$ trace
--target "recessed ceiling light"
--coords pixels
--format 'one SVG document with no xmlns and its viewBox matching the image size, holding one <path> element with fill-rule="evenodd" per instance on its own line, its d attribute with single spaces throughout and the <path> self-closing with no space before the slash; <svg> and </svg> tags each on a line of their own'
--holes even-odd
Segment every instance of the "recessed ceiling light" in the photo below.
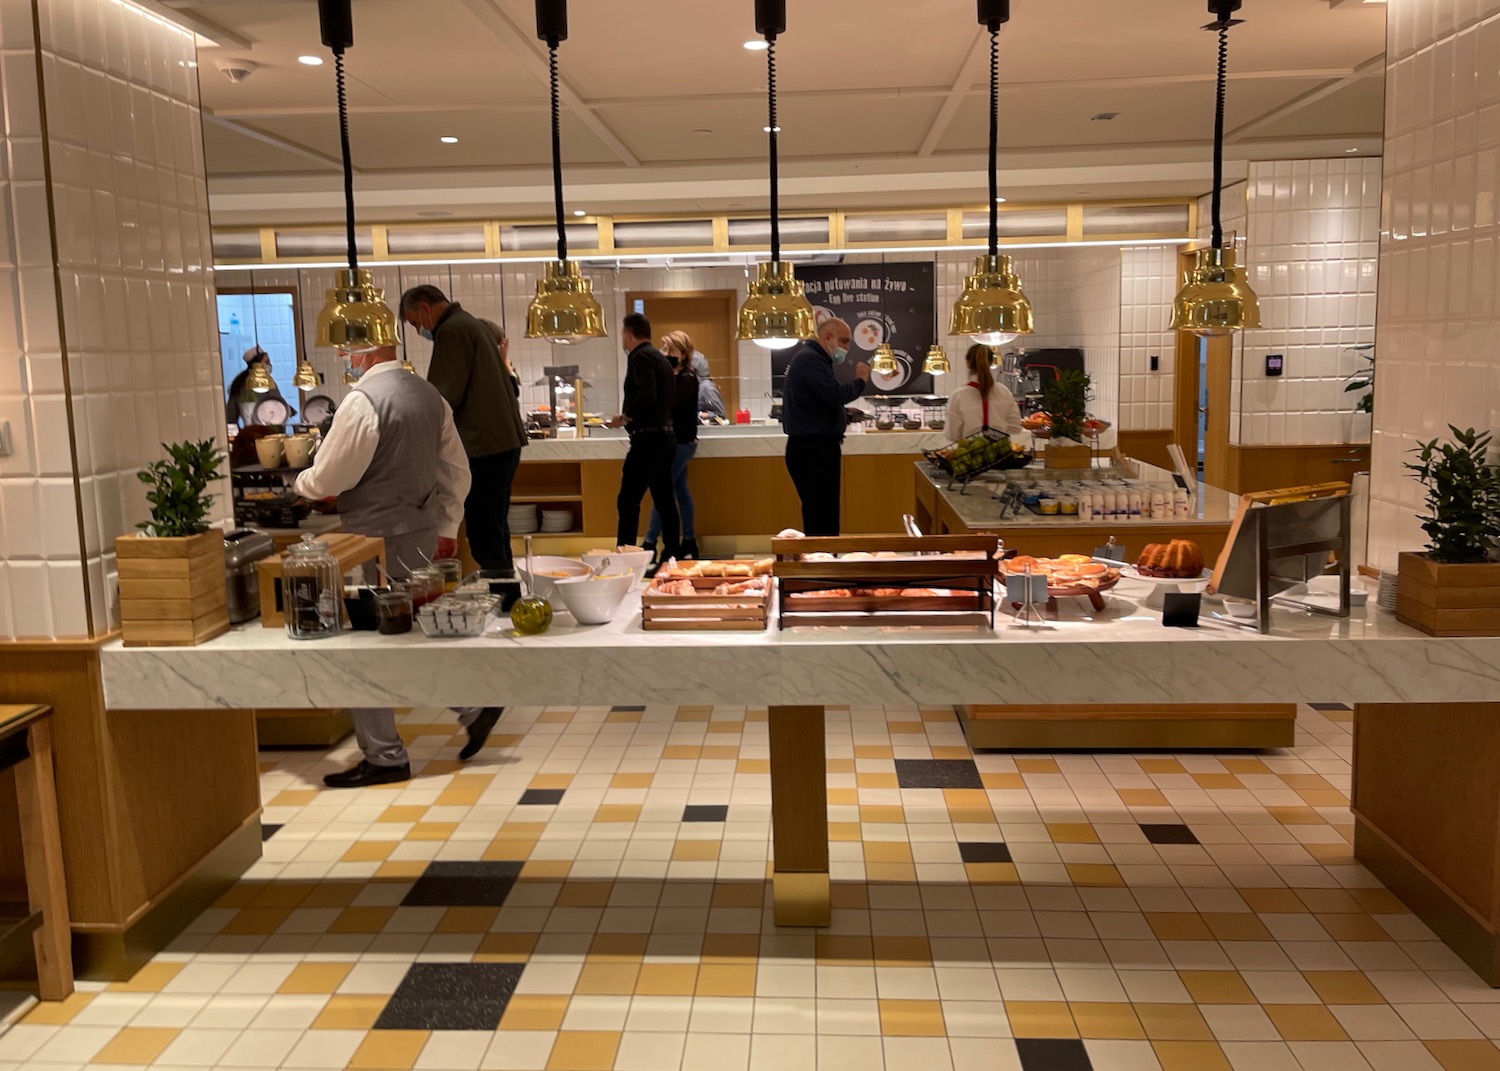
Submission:
<svg viewBox="0 0 1500 1071">
<path fill-rule="evenodd" d="M 315 67 L 323 65 L 324 61 L 322 57 L 315 55 L 303 55 L 298 57 L 298 62 L 303 65 Z"/>
<path fill-rule="evenodd" d="M 746 50 L 755 51 L 760 51 L 768 49 L 769 45 L 767 41 L 760 39 L 752 39 L 744 42 L 743 46 Z"/>
<path fill-rule="evenodd" d="M 1346 149 L 1346 153 L 1356 153 L 1359 151 L 1358 147 L 1351 147 Z"/>
<path fill-rule="evenodd" d="M 439 142 L 446 144 L 458 144 L 459 138 L 455 136 L 439 136 Z"/>
<path fill-rule="evenodd" d="M 186 68 L 193 69 L 198 67 L 198 63 L 193 60 L 178 60 L 178 66 Z"/>
<path fill-rule="evenodd" d="M 585 210 L 574 209 L 572 214 L 576 217 L 582 217 L 586 215 Z"/>
<path fill-rule="evenodd" d="M 763 126 L 763 132 L 768 133 L 772 133 L 772 128 L 769 126 Z M 775 129 L 775 132 L 778 133 L 782 132 L 782 128 L 778 125 Z"/>
<path fill-rule="evenodd" d="M 996 203 L 1005 203 L 1007 200 L 1007 198 L 1003 196 L 997 196 L 995 199 Z"/>
</svg>

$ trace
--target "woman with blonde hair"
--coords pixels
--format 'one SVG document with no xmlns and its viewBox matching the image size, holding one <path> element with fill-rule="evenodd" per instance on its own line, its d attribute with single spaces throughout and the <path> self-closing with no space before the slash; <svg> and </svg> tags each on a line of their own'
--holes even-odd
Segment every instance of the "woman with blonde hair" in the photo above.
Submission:
<svg viewBox="0 0 1500 1071">
<path fill-rule="evenodd" d="M 992 366 L 993 354 L 990 347 L 980 344 L 970 346 L 965 357 L 969 381 L 950 396 L 944 430 L 949 441 L 956 443 L 988 427 L 1013 436 L 1022 430 L 1021 417 L 1018 404 L 1010 391 L 995 379 Z"/>
<path fill-rule="evenodd" d="M 677 444 L 672 470 L 674 493 L 681 520 L 681 539 L 679 553 L 681 558 L 697 558 L 699 554 L 694 525 L 694 505 L 687 477 L 688 466 L 696 452 L 699 420 L 699 377 L 693 366 L 694 342 L 685 331 L 672 331 L 662 338 L 661 350 L 674 367 L 674 387 L 672 405 L 673 429 Z M 644 544 L 645 548 L 657 553 L 657 540 L 662 528 L 661 516 L 653 505 Z"/>
</svg>

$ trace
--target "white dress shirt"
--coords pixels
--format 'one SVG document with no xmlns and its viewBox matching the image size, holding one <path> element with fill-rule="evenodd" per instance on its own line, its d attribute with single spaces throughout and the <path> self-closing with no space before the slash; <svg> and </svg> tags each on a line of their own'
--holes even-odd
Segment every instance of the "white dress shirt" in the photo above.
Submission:
<svg viewBox="0 0 1500 1071">
<path fill-rule="evenodd" d="M 984 427 L 983 402 L 978 388 L 972 381 L 958 389 L 950 396 L 944 430 L 950 442 L 957 442 L 979 432 Z M 989 398 L 989 426 L 1014 437 L 1023 429 L 1018 404 L 1009 390 L 997 381 L 993 384 Z"/>
<path fill-rule="evenodd" d="M 356 384 L 339 407 L 328 434 L 315 455 L 313 467 L 299 474 L 295 483 L 296 493 L 310 500 L 332 498 L 355 487 L 368 469 L 379 442 L 379 426 L 374 408 Z M 442 522 L 441 535 L 455 539 L 464 514 L 463 504 L 472 482 L 466 451 L 458 435 L 451 410 L 444 401 L 444 420 L 440 438 L 438 465 L 438 488 L 433 501 Z M 361 383 L 379 375 L 406 374 L 398 361 L 387 361 L 375 365 L 361 375 Z"/>
</svg>

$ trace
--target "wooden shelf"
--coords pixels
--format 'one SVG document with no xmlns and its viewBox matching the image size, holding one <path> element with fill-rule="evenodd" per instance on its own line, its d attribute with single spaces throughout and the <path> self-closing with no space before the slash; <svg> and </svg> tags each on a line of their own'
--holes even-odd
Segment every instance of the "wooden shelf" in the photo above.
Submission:
<svg viewBox="0 0 1500 1071">
<path fill-rule="evenodd" d="M 583 502 L 583 497 L 581 490 L 571 491 L 557 490 L 559 491 L 513 491 L 511 497 L 511 503 L 560 503 Z"/>
<path fill-rule="evenodd" d="M 559 538 L 582 537 L 585 533 L 580 529 L 572 529 L 562 532 L 531 532 L 532 539 L 554 539 Z M 512 534 L 512 541 L 518 541 L 524 539 L 525 535 L 517 534 Z"/>
</svg>

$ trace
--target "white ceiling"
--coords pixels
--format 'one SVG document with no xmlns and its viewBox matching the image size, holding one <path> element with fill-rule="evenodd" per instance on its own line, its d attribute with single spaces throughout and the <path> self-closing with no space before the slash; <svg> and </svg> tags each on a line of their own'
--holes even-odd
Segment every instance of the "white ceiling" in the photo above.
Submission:
<svg viewBox="0 0 1500 1071">
<path fill-rule="evenodd" d="M 975 20 L 974 0 L 792 0 L 789 30 L 777 47 L 782 154 L 789 206 L 849 207 L 976 200 L 982 193 L 987 101 L 987 39 Z M 430 211 L 490 215 L 545 214 L 549 144 L 545 49 L 534 37 L 533 0 L 354 0 L 355 44 L 347 56 L 352 135 L 362 216 L 392 220 Z M 571 0 L 570 37 L 560 50 L 566 112 L 562 131 L 571 202 L 599 214 L 764 205 L 765 54 L 741 47 L 754 33 L 751 0 Z M 1018 199 L 1196 194 L 1205 191 L 1207 145 L 1212 132 L 1215 43 L 1202 0 L 1015 0 L 1013 19 L 1001 33 L 1001 161 L 1007 193 Z M 165 0 L 185 20 L 221 44 L 199 55 L 209 169 L 217 223 L 334 219 L 337 214 L 337 131 L 332 64 L 302 66 L 298 55 L 323 55 L 314 0 Z M 1232 36 L 1228 126 L 1235 159 L 1331 155 L 1351 147 L 1378 152 L 1383 116 L 1384 5 L 1313 0 L 1248 0 Z M 216 69 L 227 60 L 251 60 L 259 67 L 249 79 L 233 84 Z"/>
</svg>

